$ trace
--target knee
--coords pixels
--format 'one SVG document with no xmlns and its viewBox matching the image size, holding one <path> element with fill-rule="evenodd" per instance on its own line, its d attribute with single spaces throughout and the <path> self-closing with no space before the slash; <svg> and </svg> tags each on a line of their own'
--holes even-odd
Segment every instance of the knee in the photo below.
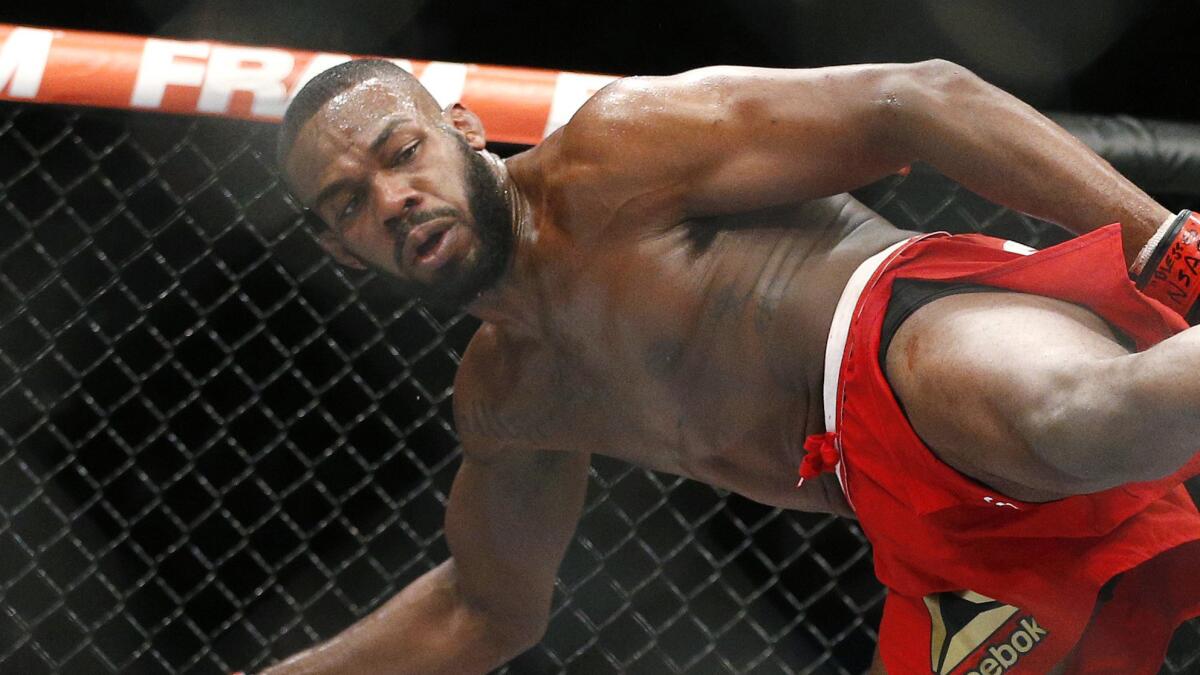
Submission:
<svg viewBox="0 0 1200 675">
<path fill-rule="evenodd" d="M 1138 367 L 1136 354 L 1077 365 L 1054 379 L 1039 409 L 1032 411 L 1026 429 L 1028 448 L 1039 461 L 1062 475 L 1064 485 L 1072 493 L 1094 492 L 1128 483 L 1155 480 L 1170 474 L 1178 466 L 1171 453 L 1153 451 L 1171 427 L 1168 421 L 1139 403 L 1138 378 L 1131 377 L 1131 371 Z"/>
</svg>

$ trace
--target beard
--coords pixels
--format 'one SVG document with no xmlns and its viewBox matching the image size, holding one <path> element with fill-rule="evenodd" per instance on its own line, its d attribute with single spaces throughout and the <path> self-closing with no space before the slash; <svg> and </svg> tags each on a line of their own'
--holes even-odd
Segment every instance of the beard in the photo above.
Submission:
<svg viewBox="0 0 1200 675">
<path fill-rule="evenodd" d="M 434 281 L 427 283 L 400 279 L 401 291 L 437 309 L 459 311 L 497 283 L 507 269 L 514 246 L 512 216 L 502 188 L 489 163 L 480 153 L 473 150 L 461 136 L 453 134 L 464 160 L 464 183 L 466 188 L 471 219 L 469 226 L 479 243 L 471 254 L 460 260 L 452 260 L 438 270 Z M 457 208 L 430 210 L 411 226 L 441 217 L 452 216 L 465 225 L 467 221 Z M 398 266 L 402 266 L 402 245 L 398 245 L 394 253 Z"/>
</svg>

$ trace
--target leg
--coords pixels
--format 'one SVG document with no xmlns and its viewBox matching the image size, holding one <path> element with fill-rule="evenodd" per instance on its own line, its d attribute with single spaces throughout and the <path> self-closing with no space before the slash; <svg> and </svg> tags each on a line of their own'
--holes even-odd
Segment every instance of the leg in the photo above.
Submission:
<svg viewBox="0 0 1200 675">
<path fill-rule="evenodd" d="M 936 300 L 918 310 L 898 330 L 885 358 L 888 377 L 916 432 L 945 463 L 1008 496 L 1026 501 L 1043 501 L 1105 489 L 1126 482 L 1163 477 L 1178 468 L 1194 453 L 1196 432 L 1200 431 L 1200 383 L 1183 383 L 1178 364 L 1200 360 L 1200 335 L 1189 330 L 1141 354 L 1128 354 L 1102 319 L 1073 304 L 1038 296 L 1001 292 L 957 295 Z"/>
</svg>

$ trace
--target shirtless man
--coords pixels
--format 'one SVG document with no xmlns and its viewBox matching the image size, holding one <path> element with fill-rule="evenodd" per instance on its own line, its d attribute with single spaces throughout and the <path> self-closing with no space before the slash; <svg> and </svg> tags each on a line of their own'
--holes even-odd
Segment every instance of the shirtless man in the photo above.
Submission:
<svg viewBox="0 0 1200 675">
<path fill-rule="evenodd" d="M 882 656 L 890 672 L 945 671 L 964 661 L 1043 672 L 1066 657 L 1087 620 L 1017 603 L 1040 592 L 1023 586 L 1010 596 L 941 575 L 942 561 L 900 571 L 888 528 L 874 514 L 887 497 L 850 447 L 804 443 L 829 437 L 826 358 L 835 309 L 854 271 L 878 253 L 913 238 L 844 193 L 922 160 L 993 201 L 1084 233 L 1120 221 L 1127 264 L 1170 214 L 1072 137 L 1027 106 L 950 62 L 781 70 L 721 67 L 666 77 L 621 79 L 598 93 L 561 129 L 538 146 L 504 161 L 487 152 L 479 118 L 459 104 L 443 109 L 406 73 L 383 62 L 355 62 L 325 72 L 295 98 L 280 134 L 280 160 L 294 194 L 327 225 L 319 241 L 343 265 L 377 269 L 426 302 L 462 307 L 483 321 L 457 373 L 453 410 L 464 453 L 445 517 L 452 557 L 336 638 L 272 668 L 269 673 L 486 673 L 537 643 L 546 628 L 555 573 L 581 512 L 592 452 L 691 478 L 782 508 L 853 514 L 836 474 L 808 458 L 844 449 L 851 500 L 876 548 L 877 570 L 891 589 Z M 886 355 L 886 375 L 939 472 L 989 494 L 981 518 L 1037 517 L 1037 509 L 1113 494 L 1112 487 L 1169 476 L 1192 456 L 1200 389 L 1171 365 L 1200 356 L 1200 335 L 1189 330 L 1146 351 L 1131 354 L 1119 325 L 1069 302 L 1007 291 L 952 294 L 924 305 L 896 331 Z M 951 625 L 938 641 L 936 599 L 951 592 L 1007 643 L 966 644 Z M 1108 566 L 1078 593 L 1089 615 L 1099 586 L 1141 560 Z M 909 647 L 888 645 L 888 631 L 914 636 Z M 907 580 L 925 573 L 940 581 L 919 589 Z M 912 513 L 942 518 L 918 497 Z M 1129 285 L 1119 251 L 1113 260 L 1121 283 Z M 1108 228 L 1108 250 L 1120 250 L 1116 228 Z M 810 478 L 797 488 L 797 469 L 804 461 Z M 987 255 L 1021 258 L 997 245 Z M 1056 548 L 1030 551 L 1053 560 Z"/>
</svg>

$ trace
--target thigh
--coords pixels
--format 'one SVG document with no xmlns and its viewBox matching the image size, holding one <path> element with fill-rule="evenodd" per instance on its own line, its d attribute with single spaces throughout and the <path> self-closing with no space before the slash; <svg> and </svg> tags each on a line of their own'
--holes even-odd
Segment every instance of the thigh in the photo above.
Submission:
<svg viewBox="0 0 1200 675">
<path fill-rule="evenodd" d="M 1005 292 L 948 295 L 920 308 L 899 327 L 886 353 L 886 375 L 914 430 L 943 462 L 1005 495 L 1023 501 L 1045 501 L 1083 491 L 1031 447 L 1030 439 L 1039 421 L 1058 407 L 1065 388 L 1102 361 L 1129 354 L 1103 320 L 1077 305 L 1045 297 Z"/>
</svg>

